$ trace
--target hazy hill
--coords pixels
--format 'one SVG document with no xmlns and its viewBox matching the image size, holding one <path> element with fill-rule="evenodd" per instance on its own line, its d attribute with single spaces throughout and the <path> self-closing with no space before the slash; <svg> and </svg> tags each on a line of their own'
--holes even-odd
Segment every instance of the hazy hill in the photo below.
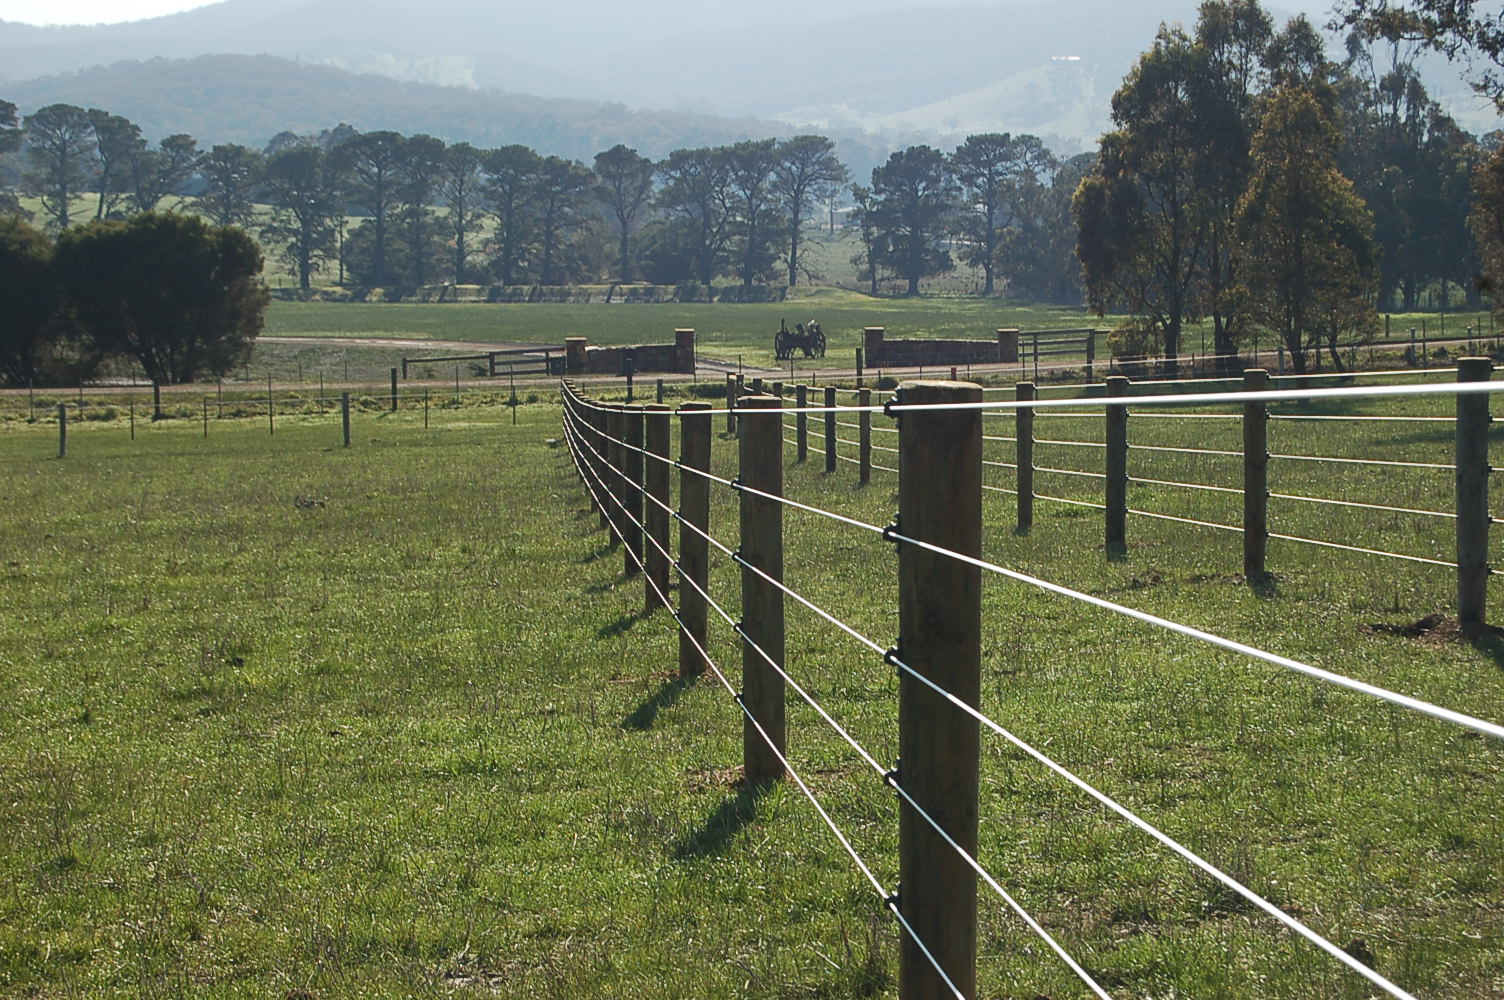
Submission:
<svg viewBox="0 0 1504 1000">
<path fill-rule="evenodd" d="M 701 0 L 644 0 L 627 8 L 612 0 L 572 0 L 567 6 L 460 0 L 228 0 L 196 11 L 122 25 L 42 29 L 0 21 L 0 95 L 30 105 L 57 99 L 108 107 L 159 133 L 169 129 L 257 143 L 283 128 L 323 128 L 344 120 L 363 128 L 388 127 L 480 142 L 521 141 L 581 157 L 620 139 L 656 154 L 678 146 L 811 127 L 868 132 L 873 150 L 915 140 L 943 144 L 976 131 L 1033 131 L 1063 151 L 1089 147 L 1107 123 L 1108 99 L 1163 20 L 1193 21 L 1197 0 L 975 0 L 891 0 L 895 7 L 875 10 L 864 0 L 764 0 L 756 5 L 707 4 Z M 1466 97 L 1454 72 L 1428 74 L 1430 86 L 1471 129 L 1497 127 L 1497 116 Z M 282 57 L 302 64 L 297 70 L 266 60 L 206 60 L 207 53 Z M 332 72 L 337 69 L 453 88 L 426 90 Z M 1322 20 L 1324 3 L 1285 0 Z M 89 69 L 122 60 L 142 63 L 105 72 Z M 625 107 L 673 109 L 681 114 L 630 113 Z M 1270 8 L 1279 21 L 1292 11 Z"/>
</svg>

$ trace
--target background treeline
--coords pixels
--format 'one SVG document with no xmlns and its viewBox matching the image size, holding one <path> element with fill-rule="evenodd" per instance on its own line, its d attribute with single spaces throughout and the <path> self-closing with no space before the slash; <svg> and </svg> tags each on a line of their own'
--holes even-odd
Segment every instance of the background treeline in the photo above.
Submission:
<svg viewBox="0 0 1504 1000">
<path fill-rule="evenodd" d="M 1193 30 L 1164 26 L 1112 99 L 1113 130 L 1104 136 L 1097 162 L 1074 197 L 1079 251 L 1089 301 L 1096 310 L 1121 309 L 1133 315 L 1121 351 L 1177 358 L 1185 324 L 1210 320 L 1218 354 L 1231 355 L 1254 327 L 1274 332 L 1292 354 L 1297 371 L 1322 347 L 1340 368 L 1338 345 L 1371 333 L 1378 321 L 1376 307 L 1412 309 L 1459 289 L 1474 308 L 1487 287 L 1490 200 L 1484 164 L 1500 162 L 1500 131 L 1478 140 L 1463 131 L 1428 95 L 1413 66 L 1418 47 L 1358 30 L 1349 36 L 1345 61 L 1330 60 L 1320 34 L 1301 17 L 1278 30 L 1255 0 L 1204 2 Z"/>
<path fill-rule="evenodd" d="M 386 288 L 446 283 L 546 284 L 646 281 L 663 285 L 796 285 L 810 279 L 804 244 L 822 229 L 849 241 L 853 276 L 873 293 L 893 282 L 913 295 L 927 279 L 967 265 L 983 291 L 1128 312 L 1125 351 L 1177 356 L 1185 324 L 1209 321 L 1218 353 L 1231 354 L 1254 327 L 1277 331 L 1303 365 L 1308 352 L 1371 329 L 1377 308 L 1421 308 L 1457 291 L 1475 305 L 1497 277 L 1501 133 L 1469 136 L 1430 98 L 1414 67 L 1421 47 L 1357 19 L 1342 60 L 1331 59 L 1321 34 L 1302 17 L 1278 29 L 1256 0 L 1207 0 L 1192 28 L 1164 26 L 1112 98 L 1112 129 L 1097 152 L 1061 160 L 1035 136 L 994 133 L 971 135 L 948 153 L 924 144 L 899 150 L 856 184 L 829 138 L 811 134 L 675 150 L 656 161 L 621 143 L 582 162 L 513 144 L 487 150 L 426 135 L 336 127 L 316 134 L 279 133 L 261 150 L 226 143 L 205 151 L 186 133 L 149 143 L 136 124 L 103 110 L 54 103 L 19 120 L 14 105 L 0 101 L 0 171 L 10 212 L 21 212 L 20 192 L 36 199 L 40 221 L 55 234 L 79 221 L 185 209 L 255 233 L 306 290 L 317 283 Z"/>
</svg>

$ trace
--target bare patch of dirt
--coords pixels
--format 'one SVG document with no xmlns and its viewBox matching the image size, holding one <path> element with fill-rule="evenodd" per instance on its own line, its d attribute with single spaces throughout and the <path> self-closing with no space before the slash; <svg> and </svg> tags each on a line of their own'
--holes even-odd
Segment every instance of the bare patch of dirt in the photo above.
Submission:
<svg viewBox="0 0 1504 1000">
<path fill-rule="evenodd" d="M 1426 646 L 1441 646 L 1454 642 L 1496 642 L 1504 639 L 1504 630 L 1497 626 L 1487 625 L 1464 628 L 1457 619 L 1437 613 L 1429 615 L 1410 623 L 1367 623 L 1359 627 L 1360 631 L 1372 634 L 1382 634 L 1414 639 Z"/>
</svg>

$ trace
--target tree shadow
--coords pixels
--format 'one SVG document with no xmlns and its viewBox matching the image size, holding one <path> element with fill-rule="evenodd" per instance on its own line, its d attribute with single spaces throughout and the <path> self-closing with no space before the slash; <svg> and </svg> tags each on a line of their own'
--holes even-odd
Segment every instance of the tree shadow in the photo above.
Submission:
<svg viewBox="0 0 1504 1000">
<path fill-rule="evenodd" d="M 694 677 L 687 680 L 677 677 L 663 682 L 657 690 L 634 709 L 622 722 L 622 728 L 631 730 L 644 731 L 653 726 L 659 713 L 673 706 L 680 698 L 695 682 Z"/>
<path fill-rule="evenodd" d="M 749 786 L 744 782 L 737 786 L 735 796 L 725 801 L 708 817 L 700 828 L 677 841 L 673 851 L 677 860 L 706 857 L 722 853 L 742 830 L 755 819 L 758 805 L 776 786 L 772 781 Z"/>
</svg>

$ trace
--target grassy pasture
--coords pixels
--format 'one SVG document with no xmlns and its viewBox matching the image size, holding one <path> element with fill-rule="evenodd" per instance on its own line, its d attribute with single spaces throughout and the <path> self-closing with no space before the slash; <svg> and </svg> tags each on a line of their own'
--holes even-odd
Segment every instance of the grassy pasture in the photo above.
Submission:
<svg viewBox="0 0 1504 1000">
<path fill-rule="evenodd" d="M 0 996 L 250 996 L 829 997 L 893 995 L 894 929 L 797 788 L 751 793 L 729 783 L 740 751 L 740 716 L 718 685 L 672 682 L 676 642 L 667 615 L 640 616 L 641 590 L 595 525 L 558 439 L 558 407 L 532 405 L 514 429 L 504 408 L 436 410 L 427 434 L 417 412 L 358 414 L 354 449 L 339 449 L 337 416 L 215 422 L 207 441 L 191 420 L 140 426 L 133 444 L 118 423 L 76 424 L 63 462 L 47 425 L 0 424 L 0 458 L 13 514 L 0 524 L 0 655 L 9 697 L 0 709 Z M 1504 749 L 1446 726 L 999 580 L 985 586 L 984 710 L 1340 944 L 1362 940 L 1382 971 L 1423 997 L 1490 997 L 1504 991 L 1501 861 Z M 1453 604 L 1448 570 L 1273 541 L 1269 591 L 1244 586 L 1236 534 L 1130 517 L 1128 559 L 1104 560 L 1099 512 L 1040 501 L 1031 534 L 1013 532 L 1012 497 L 988 494 L 988 555 L 1006 565 L 1491 719 L 1504 718 L 1500 654 L 1492 648 L 1375 634 L 1367 624 L 1409 622 Z M 982 861 L 1119 997 L 1368 997 L 1370 990 L 996 740 L 983 740 Z M 874 639 L 894 639 L 894 556 L 874 535 L 789 512 L 788 582 Z M 790 671 L 883 761 L 897 752 L 892 670 L 791 604 Z M 804 706 L 790 704 L 791 757 L 883 880 L 896 879 L 896 811 L 890 794 Z M 1272 422 L 1271 452 L 1446 462 L 1451 425 Z M 1271 501 L 1272 530 L 1448 559 L 1451 522 Z M 1448 473 L 1273 462 L 1271 490 L 1440 510 L 1451 506 Z M 1082 995 L 1025 929 L 983 892 L 981 996 L 1015 998 Z M 879 525 L 893 514 L 894 482 L 885 472 L 859 490 L 850 464 L 825 477 L 815 438 L 810 464 L 787 471 L 790 496 Z M 1134 444 L 1238 449 L 1237 422 L 1158 419 L 1130 419 Z M 1129 471 L 1159 479 L 1237 485 L 1236 459 L 1134 451 Z M 1236 524 L 1236 497 L 1135 484 L 1133 507 Z M 1039 438 L 1101 441 L 1098 418 L 1040 418 Z M 1039 445 L 1039 465 L 1098 471 L 1100 450 Z M 1329 406 L 1319 412 L 1448 414 L 1449 400 Z M 1041 493 L 1100 500 L 1097 481 L 1041 472 Z M 712 530 L 734 544 L 734 499 L 716 492 Z M 734 569 L 713 558 L 713 591 L 736 613 Z M 729 670 L 738 659 L 727 629 L 712 624 L 713 656 Z M 716 436 L 717 471 L 730 475 L 734 442 Z M 1011 461 L 1011 444 L 988 442 L 989 460 Z M 1011 469 L 988 468 L 988 484 L 1011 487 Z M 1011 436 L 1011 418 L 996 416 L 987 433 Z"/>
</svg>

